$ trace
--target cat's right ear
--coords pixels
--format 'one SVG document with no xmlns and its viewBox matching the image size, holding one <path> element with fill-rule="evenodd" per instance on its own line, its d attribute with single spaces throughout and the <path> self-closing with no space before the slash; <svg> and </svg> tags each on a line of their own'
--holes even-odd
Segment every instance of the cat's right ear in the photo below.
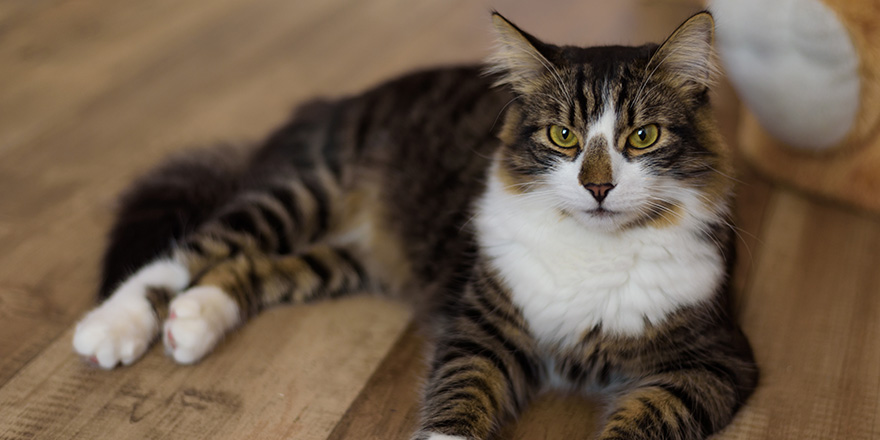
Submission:
<svg viewBox="0 0 880 440">
<path fill-rule="evenodd" d="M 487 60 L 487 74 L 497 75 L 496 85 L 509 84 L 516 91 L 520 93 L 528 93 L 533 91 L 538 83 L 537 79 L 545 74 L 554 67 L 547 57 L 552 47 L 523 31 L 496 11 L 492 13 L 492 19 L 495 31 L 497 43 L 493 52 Z"/>
<path fill-rule="evenodd" d="M 717 62 L 713 47 L 715 22 L 710 12 L 700 12 L 691 17 L 675 30 L 655 52 L 646 68 L 656 72 L 659 77 L 663 78 L 677 89 L 694 94 L 701 93 L 710 87 L 718 74 Z"/>
</svg>

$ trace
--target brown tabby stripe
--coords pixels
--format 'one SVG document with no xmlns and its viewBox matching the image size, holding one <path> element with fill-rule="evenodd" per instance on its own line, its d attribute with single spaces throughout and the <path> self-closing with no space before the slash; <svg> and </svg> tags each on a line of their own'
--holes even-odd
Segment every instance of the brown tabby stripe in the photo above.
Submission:
<svg viewBox="0 0 880 440">
<path fill-rule="evenodd" d="M 300 255 L 272 256 L 264 254 L 241 253 L 216 265 L 194 281 L 193 285 L 206 285 L 218 287 L 231 296 L 240 307 L 244 318 L 252 316 L 265 308 L 281 303 L 305 303 L 324 298 L 333 298 L 346 293 L 362 290 L 369 283 L 362 265 L 347 249 L 323 245 L 319 245 Z"/>
<path fill-rule="evenodd" d="M 433 432 L 477 438 L 484 438 L 497 427 L 502 420 L 520 411 L 526 402 L 537 390 L 544 375 L 536 350 L 535 342 L 529 335 L 522 318 L 488 268 L 481 266 L 474 275 L 474 279 L 461 302 L 455 309 L 453 318 L 442 332 L 438 342 L 429 383 L 425 393 L 424 412 L 421 424 L 420 436 Z"/>
<path fill-rule="evenodd" d="M 274 246 L 268 250 L 278 254 L 288 254 L 292 252 L 293 239 L 291 238 L 295 231 L 292 219 L 287 216 L 281 202 L 265 194 L 261 194 L 252 200 L 253 207 L 257 210 L 259 216 L 267 225 L 272 236 Z"/>
<path fill-rule="evenodd" d="M 317 176 L 311 175 L 306 175 L 300 180 L 315 202 L 315 212 L 313 212 L 315 222 L 314 229 L 309 233 L 303 231 L 302 233 L 308 237 L 310 241 L 314 241 L 327 232 L 329 226 L 331 202 L 329 190 L 322 184 L 322 180 Z"/>
<path fill-rule="evenodd" d="M 557 355 L 556 373 L 581 386 L 592 384 L 603 386 L 625 385 L 625 391 L 618 390 L 618 398 L 612 402 L 612 414 L 600 438 L 692 439 L 705 437 L 729 423 L 733 413 L 742 405 L 756 382 L 756 371 L 748 356 L 743 356 L 744 338 L 738 331 L 720 333 L 712 320 L 723 314 L 720 304 L 711 305 L 682 310 L 663 325 L 650 328 L 644 338 L 617 338 L 597 332 L 589 332 L 576 348 Z"/>
<path fill-rule="evenodd" d="M 713 417 L 706 405 L 707 398 L 701 397 L 707 389 L 701 388 L 699 392 L 674 383 L 663 383 L 653 386 L 644 386 L 635 390 L 618 400 L 615 410 L 605 427 L 600 439 L 630 439 L 635 437 L 649 439 L 677 439 L 702 438 L 715 431 L 729 421 Z M 704 382 L 701 386 L 709 385 Z"/>
<path fill-rule="evenodd" d="M 297 228 L 304 224 L 304 214 L 301 212 L 292 189 L 282 185 L 269 188 L 269 192 L 276 201 L 280 203 L 289 219 Z"/>
<path fill-rule="evenodd" d="M 183 242 L 182 249 L 186 251 L 185 259 L 194 275 L 227 258 L 244 251 L 249 253 L 264 252 L 275 255 L 291 254 L 328 233 L 333 204 L 338 203 L 338 191 L 332 178 L 327 177 L 327 173 L 309 173 L 281 184 L 270 185 L 265 189 L 250 190 L 239 195 L 225 207 L 215 219 L 203 225 Z"/>
</svg>

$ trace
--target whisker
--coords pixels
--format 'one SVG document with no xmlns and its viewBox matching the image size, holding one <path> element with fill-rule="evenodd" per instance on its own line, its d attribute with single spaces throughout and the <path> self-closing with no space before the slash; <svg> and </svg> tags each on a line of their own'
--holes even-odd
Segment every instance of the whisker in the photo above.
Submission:
<svg viewBox="0 0 880 440">
<path fill-rule="evenodd" d="M 705 165 L 705 166 L 713 171 L 718 174 L 730 180 L 739 184 L 745 185 L 749 185 L 749 184 L 742 180 L 735 177 L 722 172 L 718 170 L 710 165 Z"/>
<path fill-rule="evenodd" d="M 501 109 L 497 115 L 489 131 L 493 132 L 499 120 L 504 113 L 507 108 L 514 102 L 519 99 L 524 97 L 524 95 L 518 95 L 508 101 Z"/>
</svg>

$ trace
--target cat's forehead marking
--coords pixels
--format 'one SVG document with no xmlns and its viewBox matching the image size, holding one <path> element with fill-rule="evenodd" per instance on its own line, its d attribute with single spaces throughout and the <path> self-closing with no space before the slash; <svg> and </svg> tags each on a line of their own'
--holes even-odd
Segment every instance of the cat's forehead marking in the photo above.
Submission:
<svg viewBox="0 0 880 440">
<path fill-rule="evenodd" d="M 606 96 L 602 109 L 598 116 L 588 127 L 588 134 L 587 141 L 588 143 L 595 137 L 599 136 L 604 137 L 608 145 L 615 145 L 614 138 L 614 134 L 617 116 L 613 100 Z"/>
</svg>

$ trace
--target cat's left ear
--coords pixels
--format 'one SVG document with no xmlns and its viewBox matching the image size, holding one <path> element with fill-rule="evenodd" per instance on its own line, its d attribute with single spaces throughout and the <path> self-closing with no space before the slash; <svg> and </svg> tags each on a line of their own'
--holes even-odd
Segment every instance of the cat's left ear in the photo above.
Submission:
<svg viewBox="0 0 880 440">
<path fill-rule="evenodd" d="M 699 93 L 704 91 L 711 86 L 718 70 L 716 57 L 713 49 L 714 35 L 714 20 L 710 12 L 702 12 L 693 16 L 686 21 L 668 37 L 666 41 L 656 50 L 648 64 L 647 70 L 661 76 L 666 81 L 678 89 L 690 92 Z"/>
<path fill-rule="evenodd" d="M 510 84 L 516 92 L 528 93 L 534 90 L 539 78 L 545 75 L 555 68 L 548 57 L 553 50 L 554 46 L 546 44 L 520 29 L 497 12 L 493 12 L 492 19 L 497 40 L 497 45 L 494 51 L 487 60 L 488 66 L 486 70 L 487 74 L 498 74 L 496 85 Z"/>
</svg>

